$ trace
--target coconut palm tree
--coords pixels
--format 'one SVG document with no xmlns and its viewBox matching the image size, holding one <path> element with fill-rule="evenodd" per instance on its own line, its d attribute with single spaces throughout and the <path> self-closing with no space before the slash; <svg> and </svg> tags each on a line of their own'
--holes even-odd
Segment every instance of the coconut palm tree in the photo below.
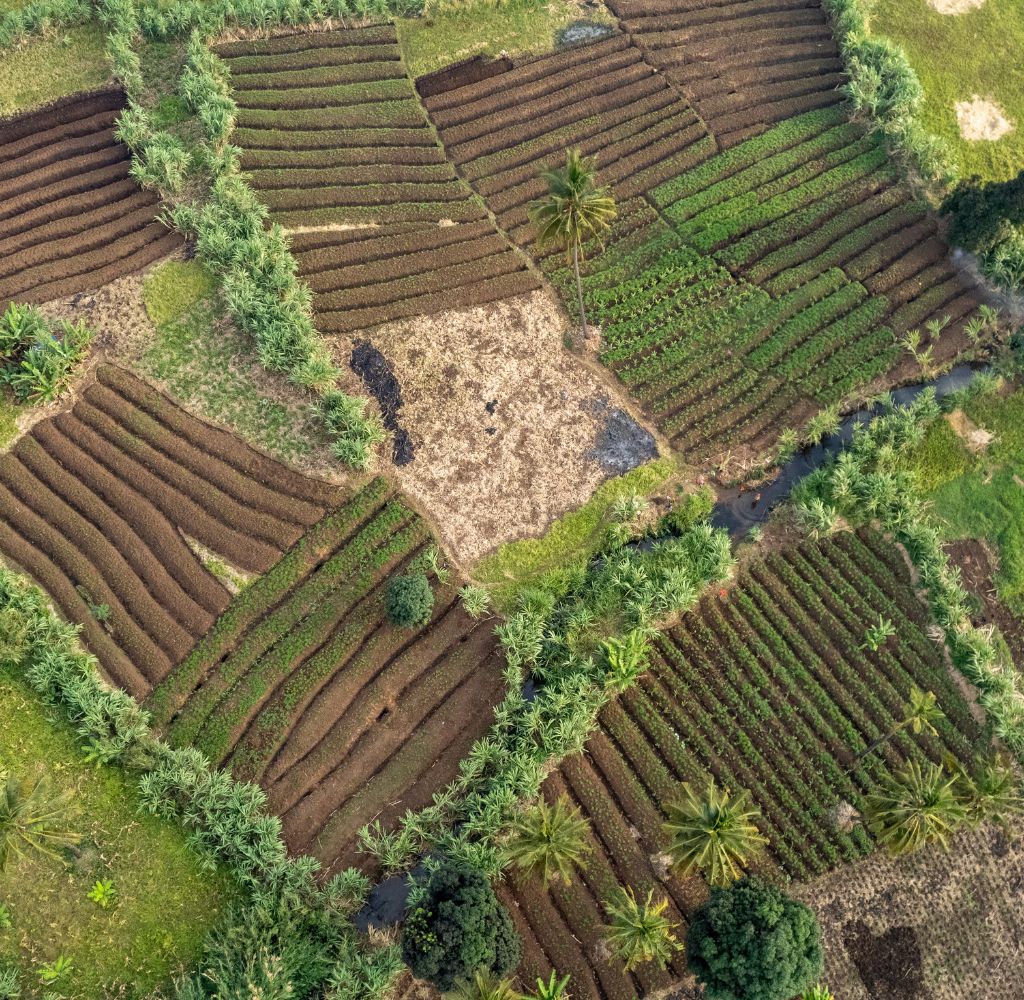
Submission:
<svg viewBox="0 0 1024 1000">
<path fill-rule="evenodd" d="M 669 902 L 665 899 L 654 902 L 654 890 L 649 890 L 645 901 L 641 902 L 637 900 L 632 887 L 624 889 L 620 886 L 615 896 L 603 905 L 611 921 L 606 930 L 606 938 L 613 952 L 622 960 L 627 971 L 644 962 L 654 961 L 664 970 L 673 953 L 681 947 L 673 932 L 674 925 L 665 914 Z"/>
<path fill-rule="evenodd" d="M 755 824 L 761 812 L 752 802 L 746 789 L 734 794 L 727 788 L 718 788 L 713 780 L 700 792 L 690 783 L 684 783 L 682 798 L 666 805 L 669 818 L 662 828 L 670 838 L 667 852 L 684 875 L 698 867 L 712 885 L 726 885 L 740 877 L 742 868 L 755 853 L 769 842 Z"/>
<path fill-rule="evenodd" d="M 855 764 L 888 742 L 902 730 L 908 728 L 915 734 L 926 732 L 934 737 L 938 735 L 935 724 L 945 718 L 943 710 L 938 706 L 936 696 L 933 692 L 920 690 L 916 685 L 911 688 L 904 718 L 891 729 L 875 740 L 855 756 Z"/>
<path fill-rule="evenodd" d="M 514 989 L 510 980 L 497 978 L 491 971 L 477 971 L 471 980 L 459 983 L 455 990 L 445 995 L 452 1000 L 525 1000 L 524 996 Z"/>
<path fill-rule="evenodd" d="M 77 843 L 80 837 L 67 829 L 69 806 L 68 795 L 51 795 L 47 781 L 43 777 L 19 781 L 11 776 L 0 794 L 0 871 L 4 870 L 11 857 L 23 857 L 32 853 L 54 856 L 59 848 Z"/>
<path fill-rule="evenodd" d="M 537 241 L 539 246 L 554 245 L 564 246 L 568 260 L 572 263 L 577 288 L 582 334 L 586 338 L 587 327 L 580 268 L 584 243 L 591 238 L 600 238 L 608 229 L 616 211 L 614 201 L 607 187 L 597 187 L 595 161 L 591 158 L 584 158 L 578 149 L 567 150 L 565 168 L 545 171 L 542 175 L 548 186 L 547 196 L 529 204 L 528 212 L 531 220 L 537 228 Z"/>
<path fill-rule="evenodd" d="M 967 817 L 967 810 L 957 793 L 958 776 L 947 774 L 941 766 L 931 763 L 922 766 L 915 761 L 882 788 L 869 794 L 866 799 L 865 814 L 867 826 L 892 855 L 910 853 L 934 841 L 948 847 L 948 837 Z"/>
<path fill-rule="evenodd" d="M 545 886 L 554 880 L 569 883 L 575 866 L 581 867 L 585 865 L 590 846 L 588 838 L 589 824 L 564 794 L 551 803 L 541 798 L 518 818 L 513 825 L 510 839 L 505 848 L 506 857 L 531 874 L 540 876 Z"/>
</svg>

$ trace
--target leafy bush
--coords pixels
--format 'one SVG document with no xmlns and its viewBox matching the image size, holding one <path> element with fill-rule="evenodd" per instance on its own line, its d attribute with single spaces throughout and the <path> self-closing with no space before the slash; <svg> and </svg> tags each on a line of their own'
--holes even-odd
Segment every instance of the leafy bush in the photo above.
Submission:
<svg viewBox="0 0 1024 1000">
<path fill-rule="evenodd" d="M 704 988 L 707 1000 L 788 1000 L 816 981 L 822 970 L 822 951 L 820 927 L 812 911 L 804 904 L 786 897 L 781 891 L 755 878 L 745 878 L 726 888 L 713 887 L 709 900 L 696 911 L 688 931 L 686 953 L 690 969 Z"/>
<path fill-rule="evenodd" d="M 53 27 L 62 26 L 67 27 L 87 22 L 92 17 L 92 8 L 90 0 L 36 0 L 0 16 L 0 49 L 11 46 L 21 41 L 27 36 L 35 34 L 43 34 Z"/>
<path fill-rule="evenodd" d="M 398 576 L 390 581 L 386 592 L 385 605 L 387 615 L 392 624 L 402 628 L 417 628 L 427 623 L 430 619 L 433 609 L 434 597 L 427 577 L 422 573 Z"/>
<path fill-rule="evenodd" d="M 21 402 L 40 403 L 51 402 L 63 393 L 72 379 L 76 367 L 83 358 L 94 335 L 81 321 L 73 324 L 66 320 L 59 321 L 59 334 L 55 335 L 43 315 L 35 308 L 11 303 L 0 319 L 0 380 L 11 386 Z"/>
<path fill-rule="evenodd" d="M 501 976 L 515 968 L 521 958 L 521 945 L 510 916 L 495 896 L 485 875 L 467 865 L 445 860 L 430 875 L 405 923 L 402 939 L 402 957 L 417 977 L 427 979 L 444 992 L 453 989 L 457 982 L 471 978 L 479 969 Z"/>
<path fill-rule="evenodd" d="M 347 395 L 339 390 L 330 390 L 321 397 L 319 408 L 329 433 L 333 437 L 332 449 L 339 459 L 354 468 L 363 469 L 368 467 L 373 446 L 383 440 L 385 435 L 382 425 L 376 416 L 366 414 L 367 400 Z"/>
</svg>

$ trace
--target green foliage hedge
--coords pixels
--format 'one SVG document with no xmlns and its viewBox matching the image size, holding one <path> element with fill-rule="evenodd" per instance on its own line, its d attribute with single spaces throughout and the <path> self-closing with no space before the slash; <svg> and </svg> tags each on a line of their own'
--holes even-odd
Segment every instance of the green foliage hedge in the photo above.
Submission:
<svg viewBox="0 0 1024 1000">
<path fill-rule="evenodd" d="M 51 28 L 59 26 L 67 27 L 87 22 L 92 17 L 92 5 L 90 0 L 37 0 L 0 16 L 0 49 L 19 43 L 31 35 L 42 34 Z"/>
</svg>

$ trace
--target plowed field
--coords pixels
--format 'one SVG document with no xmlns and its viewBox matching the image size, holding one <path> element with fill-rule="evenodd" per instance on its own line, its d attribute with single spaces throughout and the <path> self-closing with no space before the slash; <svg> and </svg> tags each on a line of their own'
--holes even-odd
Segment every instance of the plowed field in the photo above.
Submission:
<svg viewBox="0 0 1024 1000">
<path fill-rule="evenodd" d="M 72 410 L 37 424 L 0 462 L 0 553 L 35 577 L 71 621 L 83 624 L 83 637 L 111 680 L 141 698 L 189 653 L 228 605 L 231 595 L 207 570 L 182 535 L 186 535 L 246 571 L 265 572 L 339 497 L 336 489 L 298 475 L 252 450 L 232 436 L 197 420 L 124 370 L 105 364 Z"/>
<path fill-rule="evenodd" d="M 293 230 L 293 248 L 302 278 L 312 287 L 319 328 L 325 332 L 348 332 L 402 317 L 479 304 L 537 288 L 541 282 L 495 228 L 480 203 L 445 158 L 402 63 L 393 25 L 230 43 L 216 50 L 231 69 L 234 96 L 240 108 L 235 140 L 244 149 L 243 166 L 275 219 Z"/>
<path fill-rule="evenodd" d="M 936 348 L 936 358 L 948 357 L 957 342 L 956 332 L 980 302 L 965 277 L 953 272 L 946 247 L 924 205 L 913 200 L 876 138 L 846 120 L 844 108 L 828 108 L 791 119 L 704 162 L 639 199 L 623 204 L 609 246 L 588 260 L 585 293 L 592 319 L 602 327 L 605 361 L 646 408 L 678 450 L 701 461 L 742 446 L 771 447 L 783 427 L 803 424 L 813 413 L 892 371 L 905 354 L 897 340 L 909 330 L 948 316 L 951 324 Z M 560 257 L 551 254 L 545 262 L 572 301 L 569 276 Z"/>
<path fill-rule="evenodd" d="M 11 300 L 41 302 L 97 287 L 152 263 L 180 245 L 180 237 L 155 220 L 159 210 L 157 195 L 139 188 L 129 176 L 130 150 L 115 141 L 113 125 L 125 99 L 118 89 L 66 97 L 43 109 L 0 122 L 0 310 Z"/>
<path fill-rule="evenodd" d="M 260 783 L 268 793 L 270 808 L 282 817 L 286 839 L 293 851 L 313 853 L 332 868 L 357 863 L 356 832 L 376 818 L 389 827 L 407 810 L 427 806 L 434 792 L 455 778 L 460 759 L 491 723 L 490 709 L 502 695 L 502 669 L 491 622 L 475 622 L 464 613 L 455 586 L 434 583 L 435 607 L 431 622 L 417 630 L 398 629 L 387 622 L 382 602 L 389 577 L 406 569 L 431 541 L 427 525 L 377 478 L 348 503 L 326 516 L 269 572 L 242 592 L 193 652 L 153 694 L 148 705 L 176 743 L 195 746 L 240 777 Z"/>
<path fill-rule="evenodd" d="M 695 113 L 648 63 L 627 35 L 618 35 L 537 58 L 505 61 L 506 71 L 426 97 L 424 103 L 450 156 L 516 242 L 527 246 L 534 236 L 527 218 L 527 204 L 546 190 L 541 170 L 564 163 L 566 148 L 576 147 L 597 159 L 601 182 L 611 185 L 619 201 L 647 191 L 713 154 L 716 146 Z"/>
<path fill-rule="evenodd" d="M 798 879 L 815 875 L 871 851 L 872 841 L 859 824 L 847 833 L 835 826 L 831 811 L 844 799 L 857 807 L 868 788 L 909 758 L 940 760 L 947 752 L 968 763 L 980 730 L 949 676 L 938 647 L 926 637 L 927 613 L 918 601 L 901 554 L 882 536 L 870 532 L 787 548 L 748 568 L 725 596 L 710 595 L 674 629 L 659 636 L 652 665 L 636 687 L 606 709 L 584 755 L 565 762 L 544 788 L 549 799 L 567 793 L 589 818 L 593 835 L 592 861 L 569 885 L 548 890 L 514 877 L 502 891 L 525 941 L 524 982 L 555 969 L 572 975 L 579 996 L 625 1000 L 669 984 L 672 977 L 641 965 L 631 978 L 596 953 L 604 920 L 601 905 L 618 884 L 657 889 L 670 899 L 675 919 L 682 922 L 701 897 L 699 879 L 660 878 L 650 861 L 664 850 L 664 807 L 685 780 L 705 781 L 709 774 L 733 788 L 748 788 L 763 813 L 762 829 L 772 842 L 760 865 L 779 868 Z M 939 738 L 902 734 L 857 765 L 852 756 L 901 720 L 911 684 L 934 691 L 948 719 L 939 724 Z M 863 648 L 865 631 L 881 614 L 893 621 L 897 636 L 875 654 Z M 681 957 L 671 971 L 683 973 Z"/>
<path fill-rule="evenodd" d="M 843 99 L 838 89 L 846 79 L 831 28 L 818 0 L 610 0 L 609 6 L 622 21 L 624 27 L 672 82 L 681 88 L 723 147 L 728 147 L 787 118 L 817 108 L 837 104 Z"/>
</svg>

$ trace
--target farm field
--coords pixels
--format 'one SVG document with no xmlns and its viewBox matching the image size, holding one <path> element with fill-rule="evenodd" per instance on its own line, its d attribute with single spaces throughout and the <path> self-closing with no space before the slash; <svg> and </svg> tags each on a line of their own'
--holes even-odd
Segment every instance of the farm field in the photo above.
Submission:
<svg viewBox="0 0 1024 1000">
<path fill-rule="evenodd" d="M 143 268 L 181 245 L 181 238 L 156 220 L 159 202 L 155 193 L 141 190 L 129 175 L 130 152 L 114 140 L 113 124 L 124 103 L 120 89 L 110 88 L 90 93 L 71 95 L 44 109 L 0 122 L 0 308 L 10 301 L 41 302 L 100 286 L 115 278 Z"/>
<path fill-rule="evenodd" d="M 0 729 L 0 773 L 19 778 L 47 777 L 53 792 L 73 795 L 72 829 L 81 839 L 75 849 L 57 857 L 16 859 L 0 871 L 0 899 L 11 921 L 0 929 L 0 969 L 11 963 L 24 971 L 25 995 L 36 997 L 41 967 L 63 955 L 73 966 L 59 987 L 63 996 L 101 998 L 129 983 L 141 992 L 167 988 L 172 976 L 198 959 L 205 935 L 223 915 L 236 893 L 224 873 L 206 871 L 180 828 L 161 818 L 139 814 L 139 797 L 131 779 L 115 766 L 101 766 L 86 760 L 74 730 L 45 707 L 17 670 L 6 663 L 0 670 L 0 708 L 5 722 Z M 103 909 L 88 896 L 96 880 L 111 881 L 117 902 Z"/>
<path fill-rule="evenodd" d="M 876 379 L 908 377 L 914 369 L 897 339 L 933 320 L 950 323 L 933 347 L 938 360 L 958 349 L 960 327 L 979 303 L 965 278 L 953 272 L 946 247 L 924 205 L 912 199 L 876 139 L 868 136 L 838 107 L 808 112 L 731 148 L 654 189 L 647 198 L 623 203 L 606 251 L 595 251 L 586 264 L 585 297 L 591 317 L 602 326 L 603 358 L 678 450 L 692 460 L 707 460 L 737 447 L 770 448 L 784 426 L 801 426 L 818 410 L 839 403 Z M 568 297 L 570 276 L 557 255 L 543 261 Z M 713 338 L 722 360 L 709 368 L 706 353 Z"/>
<path fill-rule="evenodd" d="M 924 128 L 948 141 L 961 177 L 977 174 L 988 180 L 1008 180 L 1016 176 L 1024 162 L 1024 69 L 1016 55 L 1024 41 L 1024 23 L 1016 0 L 987 0 L 982 4 L 972 4 L 960 13 L 942 13 L 924 0 L 894 0 L 876 7 L 869 22 L 873 35 L 896 42 L 906 53 L 922 85 L 924 96 L 920 117 Z M 957 103 L 971 102 L 976 96 L 994 103 L 1011 128 L 997 139 L 968 140 L 963 136 L 957 114 Z"/>
<path fill-rule="evenodd" d="M 502 696 L 502 665 L 491 623 L 470 619 L 456 597 L 456 585 L 436 580 L 434 612 L 429 624 L 408 632 L 386 622 L 383 600 L 388 578 L 418 565 L 430 543 L 428 526 L 378 477 L 347 503 L 328 514 L 276 566 L 242 592 L 193 651 L 154 691 L 146 703 L 175 744 L 199 747 L 215 764 L 228 766 L 237 777 L 260 783 L 268 793 L 268 806 L 282 818 L 285 838 L 293 851 L 313 853 L 332 871 L 360 861 L 354 846 L 359 829 L 374 819 L 390 827 L 408 808 L 417 809 L 455 776 L 459 760 L 490 724 L 489 708 Z"/>
<path fill-rule="evenodd" d="M 541 283 L 489 220 L 483 207 L 448 162 L 424 114 L 402 61 L 393 25 L 225 44 L 217 50 L 230 68 L 235 99 L 240 109 L 234 140 L 244 149 L 242 165 L 274 219 L 289 229 L 300 275 L 311 288 L 319 328 L 326 333 L 345 333 L 402 317 L 474 305 L 536 289 Z"/>
<path fill-rule="evenodd" d="M 583 756 L 567 760 L 544 788 L 549 799 L 566 792 L 592 823 L 592 859 L 571 884 L 542 891 L 537 882 L 514 882 L 504 891 L 525 941 L 523 979 L 547 975 L 551 967 L 570 972 L 587 997 L 627 998 L 667 986 L 672 978 L 642 965 L 637 980 L 622 975 L 620 964 L 592 958 L 602 932 L 600 905 L 618 883 L 667 892 L 675 921 L 682 922 L 703 897 L 700 879 L 666 879 L 651 865 L 665 847 L 661 830 L 665 804 L 676 797 L 681 781 L 703 781 L 710 775 L 733 789 L 746 788 L 762 811 L 761 828 L 771 844 L 755 867 L 804 881 L 862 857 L 872 850 L 872 839 L 859 824 L 842 830 L 831 817 L 842 801 L 860 808 L 864 793 L 908 759 L 940 761 L 946 752 L 968 764 L 984 738 L 945 666 L 939 649 L 927 635 L 927 613 L 918 601 L 901 554 L 878 533 L 842 533 L 826 543 L 803 542 L 752 562 L 732 587 L 705 597 L 698 608 L 657 639 L 651 669 L 620 699 L 606 708 Z M 854 756 L 900 721 L 912 684 L 935 692 L 945 714 L 937 739 L 902 734 L 859 763 Z M 893 621 L 899 640 L 873 653 L 863 648 L 865 631 L 881 614 Z"/>
<path fill-rule="evenodd" d="M 0 462 L 0 552 L 43 585 L 70 620 L 81 623 L 84 639 L 112 681 L 141 698 L 187 654 L 229 604 L 230 594 L 187 542 L 190 538 L 246 573 L 264 572 L 340 497 L 338 490 L 298 475 L 255 452 L 230 435 L 199 422 L 122 369 L 104 364 L 73 409 L 36 424 Z"/>
<path fill-rule="evenodd" d="M 701 0 L 611 0 L 609 7 L 649 57 L 682 90 L 723 148 L 730 147 L 776 123 L 809 110 L 838 104 L 843 99 L 837 88 L 847 79 L 828 20 L 818 0 L 731 0 L 714 4 Z"/>
</svg>

